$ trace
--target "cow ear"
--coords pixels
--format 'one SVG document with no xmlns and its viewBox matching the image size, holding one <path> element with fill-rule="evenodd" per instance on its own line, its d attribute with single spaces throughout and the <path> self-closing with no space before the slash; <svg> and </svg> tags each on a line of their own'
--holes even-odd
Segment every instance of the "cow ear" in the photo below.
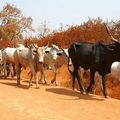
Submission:
<svg viewBox="0 0 120 120">
<path fill-rule="evenodd" d="M 29 46 L 26 47 L 30 48 L 30 44 Z"/>
<path fill-rule="evenodd" d="M 2 47 L 1 52 L 3 52 L 5 48 L 3 48 Z"/>
<path fill-rule="evenodd" d="M 26 47 L 30 48 L 34 45 L 32 44 L 31 44 Z"/>
</svg>

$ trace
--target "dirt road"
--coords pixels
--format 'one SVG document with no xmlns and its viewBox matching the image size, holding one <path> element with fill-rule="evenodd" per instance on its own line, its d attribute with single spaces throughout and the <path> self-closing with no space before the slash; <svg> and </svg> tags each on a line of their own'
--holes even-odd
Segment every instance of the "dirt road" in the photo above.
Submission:
<svg viewBox="0 0 120 120">
<path fill-rule="evenodd" d="M 40 85 L 40 89 L 35 89 L 35 85 L 28 89 L 28 83 L 26 82 L 22 82 L 22 85 L 18 87 L 16 85 L 16 80 L 12 80 L 8 79 L 10 80 L 0 80 L 0 120 L 119 120 L 120 118 L 120 100 L 110 98 L 106 99 L 104 97 L 92 95 L 83 95 L 76 91 L 76 92 L 66 88 L 60 87 L 50 86 L 44 85 Z"/>
</svg>

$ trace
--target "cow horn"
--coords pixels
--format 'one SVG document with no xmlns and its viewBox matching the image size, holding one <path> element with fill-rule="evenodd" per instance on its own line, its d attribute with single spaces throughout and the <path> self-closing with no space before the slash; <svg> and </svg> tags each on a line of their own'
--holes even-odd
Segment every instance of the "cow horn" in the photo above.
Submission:
<svg viewBox="0 0 120 120">
<path fill-rule="evenodd" d="M 50 46 L 48 44 L 43 47 L 46 49 Z"/>
<path fill-rule="evenodd" d="M 62 50 L 66 57 L 68 57 L 68 56 L 63 48 L 60 46 L 59 48 Z"/>
<path fill-rule="evenodd" d="M 57 45 L 53 44 L 52 43 L 52 47 L 58 50 L 59 50 L 59 47 Z"/>
<path fill-rule="evenodd" d="M 109 35 L 111 39 L 112 40 L 116 42 L 118 42 L 118 40 L 113 37 L 107 25 L 104 23 L 106 29 L 108 34 L 109 34 Z"/>
</svg>

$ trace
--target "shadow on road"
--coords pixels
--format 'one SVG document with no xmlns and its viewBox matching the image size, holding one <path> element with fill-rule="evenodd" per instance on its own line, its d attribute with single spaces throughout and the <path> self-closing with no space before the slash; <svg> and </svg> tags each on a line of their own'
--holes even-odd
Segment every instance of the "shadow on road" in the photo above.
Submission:
<svg viewBox="0 0 120 120">
<path fill-rule="evenodd" d="M 0 76 L 0 79 L 3 80 L 16 80 L 16 77 L 7 77 L 5 78 L 4 76 Z"/>
<path fill-rule="evenodd" d="M 16 83 L 6 82 L 2 82 L 0 81 L 1 84 L 3 84 L 16 87 L 16 88 L 29 89 L 29 86 L 27 85 L 22 85 L 24 84 L 18 85 Z"/>
<path fill-rule="evenodd" d="M 73 97 L 77 97 L 77 99 L 75 98 L 77 100 L 82 99 L 87 100 L 91 100 L 104 101 L 105 98 L 100 97 L 96 98 L 98 97 L 92 95 L 80 94 L 79 92 L 71 90 L 64 88 L 46 88 L 47 93 L 48 92 L 51 92 L 56 94 L 69 96 Z"/>
</svg>

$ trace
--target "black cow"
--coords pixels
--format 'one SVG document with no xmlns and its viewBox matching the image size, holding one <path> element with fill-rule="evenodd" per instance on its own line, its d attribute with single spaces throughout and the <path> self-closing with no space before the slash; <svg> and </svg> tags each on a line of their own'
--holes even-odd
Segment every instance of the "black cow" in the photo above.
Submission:
<svg viewBox="0 0 120 120">
<path fill-rule="evenodd" d="M 74 43 L 69 47 L 68 51 L 69 55 L 69 58 L 71 58 L 72 63 L 74 67 L 73 74 L 72 72 L 73 78 L 73 83 L 72 85 L 74 90 L 75 82 L 75 78 L 76 76 L 79 84 L 81 94 L 84 90 L 80 82 L 80 79 L 78 71 L 80 66 L 86 70 L 90 69 L 90 84 L 87 89 L 87 94 L 92 89 L 92 85 L 93 85 L 95 81 L 94 80 L 95 72 L 98 72 L 102 77 L 102 81 L 103 93 L 105 97 L 107 96 L 106 87 L 106 83 L 105 85 L 106 80 L 106 78 L 105 80 L 107 74 L 110 73 L 111 64 L 116 61 L 120 61 L 120 43 L 117 41 L 114 42 L 114 43 L 107 45 L 103 44 L 103 43 L 99 41 L 95 43 L 83 42 L 78 43 Z"/>
<path fill-rule="evenodd" d="M 95 83 L 94 78 L 95 72 L 97 71 L 102 77 L 102 83 L 103 93 L 105 97 L 107 97 L 106 86 L 106 76 L 109 72 L 110 74 L 111 64 L 116 61 L 120 61 L 120 41 L 114 38 L 111 34 L 106 24 L 104 24 L 106 28 L 107 32 L 112 40 L 114 41 L 114 43 L 106 45 L 99 41 L 95 43 L 82 42 L 78 43 L 73 43 L 68 50 L 69 55 L 69 59 L 71 58 L 74 68 L 74 72 L 70 71 L 69 66 L 68 69 L 73 76 L 73 90 L 74 88 L 75 82 L 75 78 L 76 76 L 79 84 L 80 90 L 82 92 L 83 92 L 83 88 L 80 82 L 80 78 L 78 72 L 79 67 L 81 67 L 85 69 L 86 70 L 90 69 L 90 84 L 87 89 L 87 94 L 92 89 L 92 85 Z"/>
<path fill-rule="evenodd" d="M 75 78 L 77 77 L 78 82 L 81 93 L 85 92 L 84 91 L 84 90 L 80 82 L 81 81 L 81 77 L 79 75 L 79 67 L 81 67 L 85 69 L 86 70 L 90 69 L 92 58 L 92 53 L 93 45 L 95 44 L 86 42 L 83 42 L 79 43 L 75 43 L 71 44 L 71 45 L 68 50 L 69 58 L 68 60 L 71 59 L 74 69 L 72 73 L 72 70 L 71 72 L 68 66 L 68 69 L 73 76 L 72 84 L 73 90 L 75 86 Z M 69 63 L 68 64 L 69 66 Z"/>
</svg>

